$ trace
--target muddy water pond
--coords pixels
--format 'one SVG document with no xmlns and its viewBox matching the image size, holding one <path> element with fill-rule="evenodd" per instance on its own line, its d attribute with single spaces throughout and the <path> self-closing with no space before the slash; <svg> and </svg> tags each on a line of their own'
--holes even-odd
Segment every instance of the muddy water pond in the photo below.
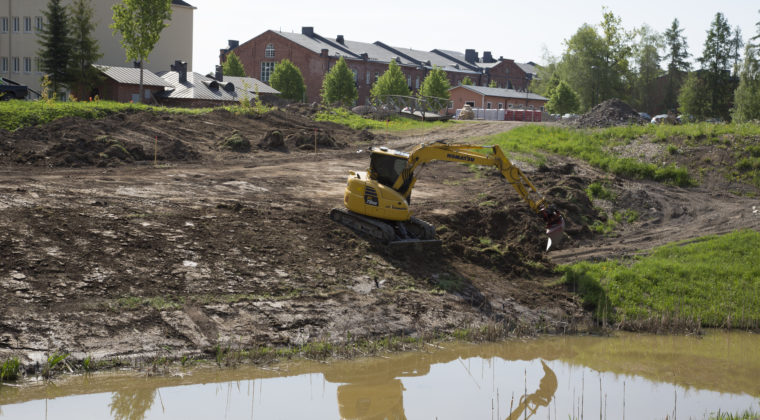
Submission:
<svg viewBox="0 0 760 420">
<path fill-rule="evenodd" d="M 131 373 L 107 373 L 59 378 L 49 382 L 0 387 L 0 419 L 323 419 L 346 418 L 369 419 L 565 419 L 569 418 L 634 419 L 703 419 L 716 412 L 760 411 L 760 334 L 710 331 L 702 337 L 620 334 L 614 337 L 553 337 L 476 345 L 459 343 L 428 347 L 427 351 L 328 363 L 306 361 L 290 362 L 264 368 L 250 366 L 233 369 L 195 368 L 160 376 Z"/>
</svg>

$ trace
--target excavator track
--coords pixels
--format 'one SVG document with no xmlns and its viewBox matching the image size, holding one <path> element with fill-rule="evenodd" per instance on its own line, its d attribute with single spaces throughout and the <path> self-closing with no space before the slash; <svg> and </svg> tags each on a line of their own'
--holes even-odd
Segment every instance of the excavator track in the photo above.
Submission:
<svg viewBox="0 0 760 420">
<path fill-rule="evenodd" d="M 329 215 L 331 219 L 359 233 L 366 235 L 387 245 L 394 250 L 426 251 L 440 249 L 441 241 L 435 238 L 435 230 L 433 226 L 426 222 L 413 217 L 408 222 L 396 222 L 392 224 L 382 220 L 358 214 L 344 208 L 333 208 Z"/>
</svg>

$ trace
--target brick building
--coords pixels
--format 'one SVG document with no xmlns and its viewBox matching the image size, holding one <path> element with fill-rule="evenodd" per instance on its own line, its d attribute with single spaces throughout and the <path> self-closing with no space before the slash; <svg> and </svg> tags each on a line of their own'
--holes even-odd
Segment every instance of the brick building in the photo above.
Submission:
<svg viewBox="0 0 760 420">
<path fill-rule="evenodd" d="M 276 63 L 286 58 L 293 62 L 301 71 L 305 80 L 307 101 L 319 101 L 323 77 L 342 56 L 353 73 L 358 92 L 358 104 L 368 103 L 372 84 L 386 71 L 391 60 L 397 61 L 407 80 L 411 92 L 417 92 L 427 74 L 435 66 L 442 68 L 447 74 L 452 87 L 458 85 L 464 77 L 468 77 L 477 85 L 486 86 L 493 80 L 499 87 L 525 89 L 532 76 L 512 60 L 501 57 L 497 60 L 492 58 L 490 52 L 485 52 L 481 60 L 475 50 L 468 49 L 465 54 L 446 50 L 425 51 L 391 46 L 379 41 L 370 43 L 347 40 L 341 34 L 333 39 L 322 36 L 315 32 L 313 27 L 303 27 L 301 33 L 284 32 L 269 30 L 241 44 L 231 39 L 227 48 L 220 50 L 220 64 L 226 60 L 226 55 L 233 51 L 240 59 L 248 75 L 267 83 Z"/>
<path fill-rule="evenodd" d="M 503 110 L 529 110 L 544 111 L 545 106 L 548 101 L 545 97 L 525 91 L 519 91 L 512 89 L 498 88 L 478 86 L 461 85 L 452 88 L 449 92 L 454 109 L 459 109 L 467 104 L 475 108 Z"/>
</svg>

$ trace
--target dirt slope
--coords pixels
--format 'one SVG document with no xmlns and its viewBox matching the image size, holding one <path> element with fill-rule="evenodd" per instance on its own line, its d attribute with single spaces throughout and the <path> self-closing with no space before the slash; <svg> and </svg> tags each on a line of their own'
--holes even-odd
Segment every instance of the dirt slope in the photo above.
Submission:
<svg viewBox="0 0 760 420">
<path fill-rule="evenodd" d="M 216 112 L 205 116 L 127 115 L 94 122 L 74 120 L 7 134 L 0 143 L 0 301 L 0 359 L 16 354 L 27 362 L 40 360 L 53 351 L 71 353 L 74 358 L 180 354 L 211 350 L 216 344 L 244 348 L 261 344 L 292 345 L 317 340 L 341 341 L 347 338 L 450 331 L 497 322 L 550 331 L 563 331 L 586 325 L 589 319 L 572 293 L 551 284 L 553 263 L 645 249 L 662 241 L 721 231 L 738 216 L 756 227 L 760 219 L 745 211 L 752 200 L 726 199 L 708 191 L 687 192 L 650 184 L 618 181 L 631 195 L 631 205 L 655 209 L 618 239 L 595 236 L 584 225 L 598 216 L 583 189 L 601 175 L 577 162 L 557 161 L 541 172 L 521 164 L 539 189 L 567 215 L 569 238 L 563 249 L 548 256 L 542 252 L 542 224 L 493 170 L 474 171 L 463 165 L 436 162 L 424 169 L 412 199 L 420 217 L 436 223 L 444 244 L 440 254 L 394 255 L 327 219 L 329 208 L 340 205 L 348 171 L 366 169 L 368 154 L 356 152 L 376 143 L 401 148 L 421 142 L 442 139 L 460 142 L 510 128 L 513 124 L 486 122 L 454 124 L 431 134 L 391 135 L 362 133 L 280 112 L 257 120 Z M 250 152 L 235 152 L 219 145 L 234 135 L 250 140 Z M 89 145 L 107 135 L 111 147 L 129 152 L 116 157 L 118 151 L 90 153 Z M 151 165 L 156 134 L 160 146 L 179 152 L 166 154 L 158 166 Z M 317 155 L 298 137 L 315 131 L 320 144 Z M 693 216 L 700 226 L 690 231 L 678 225 Z M 274 131 L 282 133 L 283 145 L 271 146 Z M 129 151 L 140 146 L 146 157 Z"/>
</svg>

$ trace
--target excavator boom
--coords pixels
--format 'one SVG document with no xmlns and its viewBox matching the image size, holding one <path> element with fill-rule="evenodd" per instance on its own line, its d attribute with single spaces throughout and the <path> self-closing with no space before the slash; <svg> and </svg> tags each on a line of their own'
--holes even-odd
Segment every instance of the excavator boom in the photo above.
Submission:
<svg viewBox="0 0 760 420">
<path fill-rule="evenodd" d="M 415 171 L 426 163 L 437 160 L 496 167 L 534 212 L 540 215 L 546 223 L 546 232 L 549 237 L 547 251 L 561 240 L 564 229 L 564 218 L 556 208 L 548 205 L 525 174 L 510 162 L 499 146 L 483 146 L 437 142 L 417 146 L 410 152 L 401 152 L 383 147 L 370 149 L 370 167 L 366 174 L 351 172 L 344 196 L 345 209 L 333 209 L 330 214 L 333 219 L 353 229 L 392 244 L 429 241 L 435 242 L 435 232 L 431 224 L 412 217 L 409 207 L 411 193 L 416 181 Z"/>
</svg>

